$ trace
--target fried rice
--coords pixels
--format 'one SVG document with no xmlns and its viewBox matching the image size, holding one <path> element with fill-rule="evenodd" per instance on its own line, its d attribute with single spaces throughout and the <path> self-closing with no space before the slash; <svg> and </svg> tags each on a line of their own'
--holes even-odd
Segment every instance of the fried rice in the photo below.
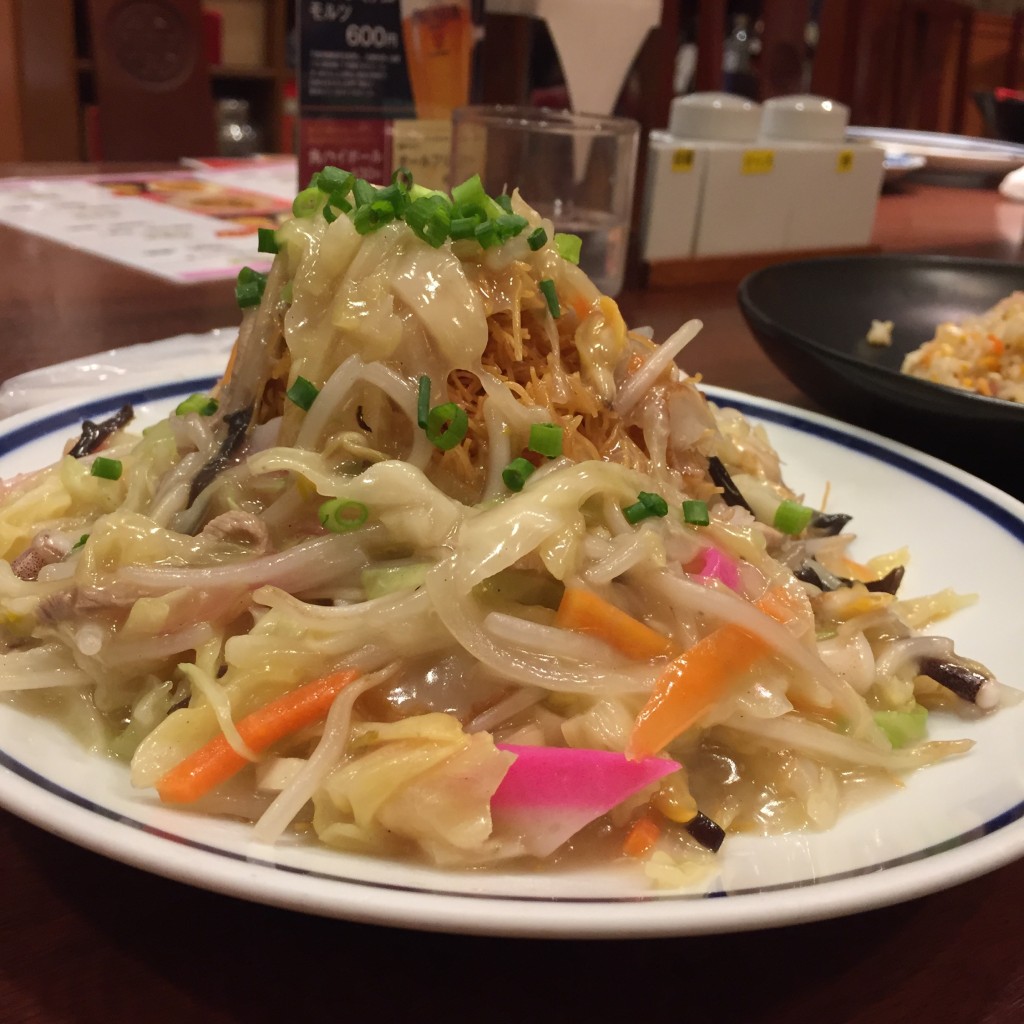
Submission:
<svg viewBox="0 0 1024 1024">
<path fill-rule="evenodd" d="M 902 365 L 902 372 L 936 383 L 972 391 L 985 396 L 1024 403 L 1024 292 L 1019 291 L 1003 299 L 983 314 L 965 319 L 959 324 L 944 322 L 937 327 L 935 337 L 906 356 Z"/>
</svg>

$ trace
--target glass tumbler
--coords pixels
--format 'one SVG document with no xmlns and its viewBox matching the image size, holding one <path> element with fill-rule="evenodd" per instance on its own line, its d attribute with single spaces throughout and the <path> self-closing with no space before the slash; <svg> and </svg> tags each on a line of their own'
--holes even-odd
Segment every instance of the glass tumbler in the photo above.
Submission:
<svg viewBox="0 0 1024 1024">
<path fill-rule="evenodd" d="M 558 231 L 578 235 L 582 240 L 580 266 L 604 293 L 614 295 L 621 289 L 625 268 L 640 128 L 635 120 L 526 107 L 502 106 L 466 106 L 453 111 L 451 181 L 456 184 L 478 172 L 489 195 L 517 188 L 526 202 L 553 223 Z"/>
</svg>

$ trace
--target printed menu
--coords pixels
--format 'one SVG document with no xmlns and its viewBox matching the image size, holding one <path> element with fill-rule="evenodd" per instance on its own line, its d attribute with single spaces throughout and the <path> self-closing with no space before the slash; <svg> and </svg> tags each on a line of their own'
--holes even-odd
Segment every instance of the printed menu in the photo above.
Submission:
<svg viewBox="0 0 1024 1024">
<path fill-rule="evenodd" d="M 259 227 L 275 227 L 286 217 L 297 189 L 296 161 L 290 156 L 236 160 L 192 161 L 189 168 L 160 173 L 95 174 L 86 176 L 0 179 L 0 224 L 11 226 L 178 283 L 234 278 L 243 264 L 265 272 L 271 259 L 257 252 L 257 234 Z"/>
<path fill-rule="evenodd" d="M 300 0 L 298 7 L 299 45 L 299 161 L 302 180 L 325 164 L 339 165 L 370 181 L 386 182 L 398 166 L 408 169 L 418 183 L 437 188 L 447 188 L 452 110 L 471 101 L 474 48 L 482 30 L 483 0 Z"/>
</svg>

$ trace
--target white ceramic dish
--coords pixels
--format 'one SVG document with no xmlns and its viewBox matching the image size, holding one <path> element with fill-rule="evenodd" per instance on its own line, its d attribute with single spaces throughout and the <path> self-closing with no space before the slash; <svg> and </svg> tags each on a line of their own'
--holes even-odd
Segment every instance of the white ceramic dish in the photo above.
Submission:
<svg viewBox="0 0 1024 1024">
<path fill-rule="evenodd" d="M 157 341 L 135 344 L 32 370 L 9 379 L 0 386 L 0 418 L 56 402 L 79 404 L 86 399 L 167 381 L 170 373 L 185 365 L 192 376 L 220 374 L 226 364 L 230 349 L 239 332 L 237 327 L 226 327 L 199 334 L 185 334 Z"/>
<path fill-rule="evenodd" d="M 889 184 L 921 169 L 927 165 L 927 158 L 919 155 L 912 155 L 893 150 L 886 150 L 883 165 L 885 183 Z"/>
<path fill-rule="evenodd" d="M 86 848 L 181 882 L 260 902 L 347 919 L 443 931 L 543 937 L 607 937 L 678 935 L 753 929 L 835 916 L 908 899 L 951 886 L 1010 862 L 1024 853 L 1024 704 L 975 722 L 946 721 L 933 728 L 937 736 L 969 735 L 978 741 L 970 754 L 915 774 L 903 789 L 845 815 L 833 831 L 776 838 L 730 837 L 720 856 L 720 873 L 695 892 L 652 892 L 632 873 L 596 870 L 557 873 L 445 872 L 307 847 L 296 839 L 271 848 L 252 841 L 245 826 L 162 807 L 151 793 L 131 790 L 124 766 L 85 751 L 53 724 L 0 704 L 0 806 Z M 854 513 L 859 552 L 876 553 L 911 543 L 914 558 L 904 587 L 923 594 L 947 586 L 981 595 L 979 603 L 947 624 L 960 650 L 985 660 L 1006 682 L 1024 684 L 1018 584 L 1024 573 L 1024 505 L 957 470 L 861 430 L 759 399 L 709 388 L 709 394 L 766 423 L 785 460 L 789 479 L 813 501 L 819 500 L 827 479 L 831 484 L 830 509 Z M 149 389 L 15 416 L 0 426 L 0 475 L 6 476 L 52 460 L 79 423 L 131 400 L 144 420 L 163 414 L 179 396 L 209 387 L 211 380 L 168 380 Z M 956 537 L 962 539 L 962 557 L 950 558 Z"/>
<path fill-rule="evenodd" d="M 850 140 L 869 142 L 884 148 L 887 153 L 926 157 L 929 173 L 944 173 L 964 175 L 993 175 L 1006 174 L 1024 164 L 1024 146 L 1006 142 L 942 133 L 871 127 L 848 127 L 846 134 Z"/>
</svg>

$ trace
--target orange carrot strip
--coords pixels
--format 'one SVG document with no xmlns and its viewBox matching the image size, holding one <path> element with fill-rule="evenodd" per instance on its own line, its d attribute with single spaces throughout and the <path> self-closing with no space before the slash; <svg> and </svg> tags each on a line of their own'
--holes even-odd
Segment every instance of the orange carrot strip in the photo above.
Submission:
<svg viewBox="0 0 1024 1024">
<path fill-rule="evenodd" d="M 569 629 L 595 636 L 632 658 L 643 660 L 674 653 L 675 647 L 672 641 L 602 598 L 582 588 L 566 587 L 555 618 L 555 625 L 560 628 Z"/>
<path fill-rule="evenodd" d="M 660 751 L 692 725 L 730 689 L 755 662 L 770 651 L 763 640 L 731 624 L 718 628 L 671 662 L 656 682 L 648 702 L 638 715 L 626 749 L 627 757 L 641 759 Z M 762 612 L 778 621 L 785 621 L 792 614 L 785 590 L 774 588 L 766 593 L 756 604 Z"/>
<path fill-rule="evenodd" d="M 316 680 L 280 697 L 241 719 L 237 724 L 238 731 L 245 743 L 255 752 L 261 752 L 279 740 L 324 718 L 338 693 L 360 675 L 356 670 L 345 669 Z M 170 803 L 192 803 L 236 774 L 250 762 L 231 747 L 221 733 L 167 772 L 155 785 L 161 800 Z"/>
<path fill-rule="evenodd" d="M 637 820 L 630 829 L 623 844 L 623 853 L 627 856 L 638 858 L 647 853 L 656 842 L 661 834 L 661 828 L 650 815 L 644 815 Z"/>
<path fill-rule="evenodd" d="M 569 298 L 568 303 L 576 313 L 579 320 L 584 320 L 591 313 L 591 305 L 578 293 L 573 293 Z"/>
<path fill-rule="evenodd" d="M 233 374 L 238 355 L 240 335 L 236 338 L 231 350 L 223 375 L 214 388 L 214 393 L 218 395 L 230 380 Z"/>
<path fill-rule="evenodd" d="M 658 679 L 650 698 L 637 717 L 626 749 L 627 757 L 641 759 L 663 749 L 698 719 L 727 692 L 730 683 L 750 668 L 768 650 L 761 640 L 730 624 L 715 630 L 673 661 Z"/>
<path fill-rule="evenodd" d="M 799 607 L 792 594 L 781 586 L 775 586 L 768 589 L 754 604 L 763 613 L 781 623 L 785 623 L 796 617 L 799 613 Z"/>
</svg>

